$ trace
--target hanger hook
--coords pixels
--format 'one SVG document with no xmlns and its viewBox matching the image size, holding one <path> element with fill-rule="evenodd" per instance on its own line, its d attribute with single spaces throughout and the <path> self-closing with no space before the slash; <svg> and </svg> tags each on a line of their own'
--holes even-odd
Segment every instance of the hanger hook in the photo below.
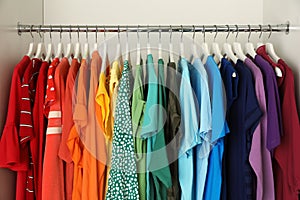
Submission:
<svg viewBox="0 0 300 200">
<path fill-rule="evenodd" d="M 50 42 L 52 43 L 52 25 L 50 25 L 50 30 L 49 34 L 50 38 Z"/>
<path fill-rule="evenodd" d="M 79 43 L 79 35 L 80 29 L 78 24 L 78 26 L 77 29 L 78 27 L 77 33 L 78 39 L 77 37 Z"/>
<path fill-rule="evenodd" d="M 181 43 L 183 40 L 183 25 L 181 25 Z"/>
<path fill-rule="evenodd" d="M 62 25 L 60 25 L 60 43 L 62 40 Z"/>
<path fill-rule="evenodd" d="M 272 33 L 272 28 L 270 24 L 268 24 L 269 29 L 270 33 L 268 37 L 268 41 L 270 37 L 271 37 Z"/>
<path fill-rule="evenodd" d="M 95 37 L 96 45 L 98 42 L 98 26 L 96 25 Z"/>
<path fill-rule="evenodd" d="M 140 43 L 139 29 L 139 24 L 137 27 L 137 35 L 138 43 Z"/>
<path fill-rule="evenodd" d="M 42 25 L 40 25 L 38 31 L 38 33 L 40 37 L 40 42 L 44 41 L 43 40 L 43 38 L 41 34 Z"/>
<path fill-rule="evenodd" d="M 42 25 L 40 25 L 38 31 L 38 33 L 40 37 L 40 39 L 42 39 L 41 30 Z"/>
<path fill-rule="evenodd" d="M 30 28 L 30 34 L 32 38 L 33 43 L 34 41 L 34 37 L 32 33 L 33 25 L 31 25 Z"/>
<path fill-rule="evenodd" d="M 203 38 L 204 44 L 206 42 L 205 33 L 205 26 L 203 24 L 202 34 L 203 32 Z"/>
<path fill-rule="evenodd" d="M 150 40 L 149 34 L 150 35 L 149 25 L 147 25 L 147 39 L 148 45 Z"/>
<path fill-rule="evenodd" d="M 249 43 L 250 42 L 251 32 L 251 25 L 248 25 L 249 29 L 248 42 Z"/>
<path fill-rule="evenodd" d="M 106 40 L 106 29 L 104 24 L 103 26 L 103 30 L 104 40 Z"/>
<path fill-rule="evenodd" d="M 161 38 L 162 30 L 160 24 L 159 26 L 159 43 L 161 43 Z"/>
<path fill-rule="evenodd" d="M 126 39 L 128 43 L 128 26 L 126 26 Z"/>
<path fill-rule="evenodd" d="M 88 43 L 88 26 L 86 24 L 86 39 Z"/>
<path fill-rule="evenodd" d="M 217 25 L 214 25 L 216 33 L 215 32 L 214 41 L 215 42 L 218 32 L 218 30 Z"/>
<path fill-rule="evenodd" d="M 226 38 L 226 43 L 227 41 L 230 33 L 230 29 L 229 25 L 226 25 L 227 29 L 228 29 L 227 32 L 228 32 Z"/>
<path fill-rule="evenodd" d="M 118 40 L 120 43 L 120 26 L 118 24 Z"/>
<path fill-rule="evenodd" d="M 72 33 L 71 24 L 69 27 L 69 34 L 70 44 L 72 40 L 72 38 L 71 31 Z"/>
<path fill-rule="evenodd" d="M 193 36 L 192 37 L 194 43 L 195 33 L 195 26 L 193 24 Z"/>
<path fill-rule="evenodd" d="M 170 35 L 170 44 L 172 41 L 172 26 L 170 25 L 169 33 Z"/>
<path fill-rule="evenodd" d="M 263 31 L 262 29 L 262 25 L 260 23 L 259 28 L 260 26 L 260 32 L 259 39 L 261 39 Z"/>
<path fill-rule="evenodd" d="M 235 24 L 237 34 L 236 32 L 235 42 L 236 41 L 237 41 L 238 36 L 239 32 L 239 28 L 237 24 L 236 26 Z"/>
</svg>

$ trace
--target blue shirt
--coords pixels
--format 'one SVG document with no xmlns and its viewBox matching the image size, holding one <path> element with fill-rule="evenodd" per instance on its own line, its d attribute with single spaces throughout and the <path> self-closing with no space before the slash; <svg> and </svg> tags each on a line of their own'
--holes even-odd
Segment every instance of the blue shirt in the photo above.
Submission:
<svg viewBox="0 0 300 200">
<path fill-rule="evenodd" d="M 208 157 L 210 149 L 210 142 L 202 138 L 210 137 L 212 128 L 211 107 L 208 84 L 208 79 L 206 71 L 200 59 L 198 58 L 194 60 L 193 66 L 189 64 L 189 70 L 190 74 L 191 84 L 194 93 L 196 97 L 196 106 L 198 125 L 197 143 L 198 145 L 193 149 L 195 158 L 194 161 L 194 165 L 195 169 L 194 174 L 195 179 L 194 192 L 194 199 L 203 199 L 203 196 L 208 164 Z"/>
<path fill-rule="evenodd" d="M 190 81 L 190 77 L 187 59 L 181 58 L 178 65 L 179 69 L 182 73 L 180 87 L 180 93 L 181 119 L 181 123 L 180 127 L 182 135 L 180 142 L 178 157 L 178 169 L 179 181 L 182 193 L 181 194 L 181 200 L 188 200 L 193 199 L 193 194 L 194 170 L 193 159 L 194 161 L 193 148 L 197 145 L 198 122 L 194 97 L 193 92 Z"/>
<path fill-rule="evenodd" d="M 229 131 L 226 120 L 226 96 L 225 91 L 220 73 L 217 65 L 214 60 L 212 56 L 208 56 L 205 66 L 208 76 L 208 83 L 211 97 L 212 113 L 212 134 L 210 138 L 207 138 L 212 145 L 212 150 L 210 151 L 208 169 L 205 186 L 204 199 L 210 200 L 213 199 L 220 199 L 221 192 L 222 176 L 222 161 L 224 149 L 224 137 Z"/>
</svg>

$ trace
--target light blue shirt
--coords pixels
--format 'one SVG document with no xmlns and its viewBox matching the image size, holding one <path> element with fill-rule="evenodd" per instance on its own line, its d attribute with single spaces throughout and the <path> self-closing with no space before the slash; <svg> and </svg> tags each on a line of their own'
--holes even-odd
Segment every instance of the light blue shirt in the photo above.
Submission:
<svg viewBox="0 0 300 200">
<path fill-rule="evenodd" d="M 208 77 L 208 84 L 209 88 L 212 107 L 212 133 L 211 137 L 207 137 L 207 139 L 213 146 L 209 156 L 208 169 L 206 179 L 204 195 L 204 199 L 210 200 L 213 199 L 220 199 L 222 179 L 222 161 L 224 149 L 224 137 L 229 131 L 225 117 L 226 117 L 226 95 L 222 80 L 219 69 L 212 56 L 209 56 L 205 65 L 205 67 Z"/>
<path fill-rule="evenodd" d="M 194 164 L 195 168 L 194 175 L 195 179 L 194 192 L 194 199 L 203 199 L 205 184 L 206 177 L 208 166 L 208 160 L 210 149 L 210 142 L 204 139 L 211 137 L 212 123 L 210 93 L 209 95 L 208 78 L 207 73 L 200 59 L 196 58 L 192 66 L 189 67 L 191 81 L 191 85 L 194 91 L 196 96 L 196 100 L 198 125 L 198 142 L 197 140 L 198 145 L 194 149 L 194 157 L 195 155 Z"/>
<path fill-rule="evenodd" d="M 180 96 L 181 118 L 181 123 L 180 127 L 182 135 L 180 142 L 179 152 L 178 157 L 178 169 L 179 181 L 181 189 L 181 200 L 189 200 L 193 199 L 194 187 L 193 189 L 194 177 L 194 167 L 193 162 L 194 158 L 193 147 L 195 147 L 197 143 L 198 124 L 199 124 L 197 117 L 196 107 L 194 99 L 193 90 L 190 81 L 190 77 L 187 60 L 182 57 L 178 64 L 178 66 L 182 72 L 181 76 L 180 91 Z"/>
</svg>

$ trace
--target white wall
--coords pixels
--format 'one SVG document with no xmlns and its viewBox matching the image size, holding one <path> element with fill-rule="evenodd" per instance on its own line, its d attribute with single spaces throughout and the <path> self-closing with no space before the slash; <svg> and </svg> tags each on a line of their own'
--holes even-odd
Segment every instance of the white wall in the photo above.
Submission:
<svg viewBox="0 0 300 200">
<path fill-rule="evenodd" d="M 291 31 L 289 35 L 281 34 L 273 34 L 270 39 L 270 42 L 272 42 L 275 48 L 276 53 L 287 62 L 294 72 L 296 96 L 298 105 L 298 113 L 300 113 L 300 64 L 299 60 L 300 52 L 300 31 Z M 300 25 L 300 0 L 285 0 L 284 2 L 280 0 L 264 0 L 264 4 L 263 15 L 264 23 L 283 23 L 288 20 L 289 20 L 292 25 Z"/>
<path fill-rule="evenodd" d="M 262 23 L 263 19 L 263 2 L 259 0 L 254 0 L 250 3 L 245 0 L 218 0 L 214 1 L 204 0 L 163 0 L 135 0 L 123 1 L 117 0 L 103 1 L 91 0 L 87 1 L 77 0 L 67 0 L 63 1 L 57 0 L 45 0 L 44 8 L 45 12 L 44 19 L 45 24 L 106 24 L 125 25 L 129 24 L 138 25 L 156 24 L 167 25 L 174 24 L 178 25 L 207 24 L 255 24 Z M 117 38 L 115 33 L 107 34 L 109 46 L 109 56 L 112 60 L 115 56 L 115 49 Z M 158 40 L 158 33 L 150 33 L 150 41 L 155 60 L 157 53 L 155 50 Z M 179 50 L 180 33 L 173 33 L 174 50 L 178 55 Z M 192 34 L 185 33 L 184 35 L 186 54 L 189 54 Z M 136 33 L 129 34 L 130 46 L 130 50 L 135 51 L 136 47 L 137 37 Z M 169 37 L 168 33 L 162 33 L 163 49 L 168 49 Z M 142 49 L 146 47 L 147 39 L 146 34 L 140 34 L 141 46 Z M 202 34 L 198 33 L 195 38 L 196 44 L 202 42 L 203 38 Z M 224 42 L 225 34 L 219 34 L 216 41 Z M 95 34 L 89 34 L 89 43 L 95 42 Z M 80 41 L 86 42 L 85 33 L 81 33 Z M 213 34 L 206 34 L 207 41 L 212 40 Z M 125 38 L 124 33 L 121 37 L 122 45 L 124 48 Z M 131 61 L 135 63 L 135 55 L 134 51 L 131 55 Z M 239 39 L 245 41 L 245 34 L 241 33 Z M 53 34 L 54 41 L 59 39 L 59 34 Z M 63 34 L 63 40 L 68 41 L 68 34 Z M 77 38 L 76 33 L 72 33 L 72 39 Z M 167 58 L 167 51 L 164 51 L 164 58 Z M 146 50 L 141 54 L 145 59 Z M 99 34 L 99 40 L 103 39 L 103 35 Z M 49 36 L 47 36 L 46 41 L 49 41 Z M 233 39 L 235 37 L 230 37 L 229 41 Z"/>
<path fill-rule="evenodd" d="M 259 0 L 252 0 L 251 2 L 244 0 L 217 0 L 213 1 L 205 0 L 147 0 L 104 0 L 106 1 L 92 0 L 87 1 L 79 0 L 66 0 L 62 1 L 58 0 L 45 0 L 45 23 L 60 24 L 168 24 L 211 24 L 220 23 L 224 24 L 229 23 L 260 23 L 263 19 L 262 11 L 263 2 Z"/>
</svg>

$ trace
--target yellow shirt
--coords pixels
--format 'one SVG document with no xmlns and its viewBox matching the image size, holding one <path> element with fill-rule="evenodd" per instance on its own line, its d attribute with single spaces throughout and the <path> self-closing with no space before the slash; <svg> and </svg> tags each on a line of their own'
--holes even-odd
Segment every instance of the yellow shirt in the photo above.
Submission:
<svg viewBox="0 0 300 200">
<path fill-rule="evenodd" d="M 100 108 L 102 119 L 97 118 L 103 126 L 99 125 L 104 128 L 104 133 L 107 139 L 111 140 L 112 138 L 112 133 L 111 126 L 109 122 L 110 106 L 110 100 L 106 87 L 106 75 L 102 72 L 101 71 L 99 78 L 99 83 L 96 96 L 95 99 Z"/>
<path fill-rule="evenodd" d="M 119 81 L 121 77 L 121 75 L 119 63 L 118 61 L 114 61 L 113 65 L 112 65 L 110 78 L 109 87 L 109 95 L 111 103 L 110 105 L 111 109 L 111 115 L 109 116 L 111 119 L 111 123 L 112 129 L 113 131 L 114 120 L 114 116 L 116 104 L 118 92 Z"/>
</svg>

